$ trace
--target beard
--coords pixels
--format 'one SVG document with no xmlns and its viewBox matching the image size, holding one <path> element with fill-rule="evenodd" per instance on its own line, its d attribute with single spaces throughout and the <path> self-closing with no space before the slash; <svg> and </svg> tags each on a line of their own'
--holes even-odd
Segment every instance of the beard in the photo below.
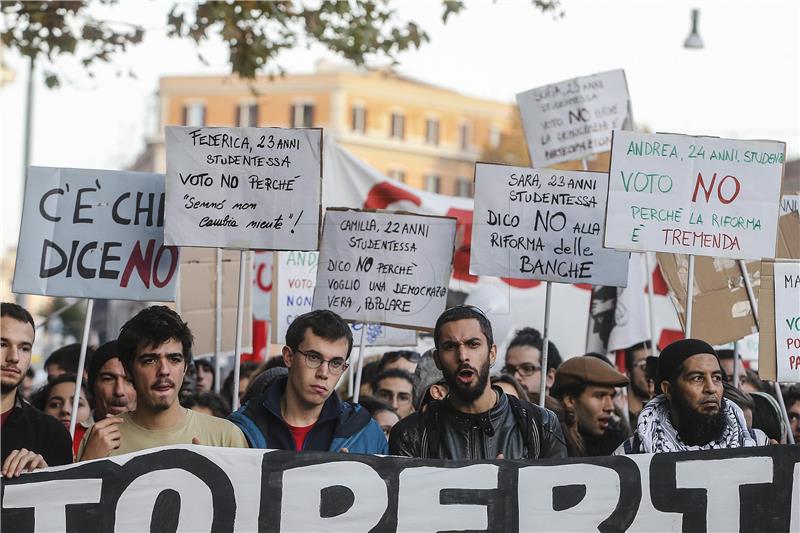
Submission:
<svg viewBox="0 0 800 533">
<path fill-rule="evenodd" d="M 639 399 L 643 402 L 647 402 L 651 399 L 649 391 L 641 388 L 635 380 L 632 377 L 630 383 L 631 392 Z"/>
<path fill-rule="evenodd" d="M 477 378 L 472 385 L 465 384 L 458 380 L 458 372 L 464 368 L 459 366 L 454 373 L 443 372 L 444 378 L 449 387 L 449 393 L 455 395 L 461 402 L 468 403 L 477 400 L 484 392 L 488 383 L 490 366 L 488 357 L 480 369 L 477 369 Z"/>
<path fill-rule="evenodd" d="M 725 412 L 721 404 L 718 413 L 707 415 L 694 410 L 684 399 L 682 395 L 678 394 L 672 396 L 671 409 L 675 410 L 681 422 L 676 428 L 681 439 L 686 444 L 692 446 L 700 446 L 716 440 L 722 435 L 726 425 L 726 419 Z"/>
<path fill-rule="evenodd" d="M 0 391 L 3 394 L 7 394 L 13 392 L 22 382 L 25 376 L 24 372 L 19 379 L 15 382 L 5 381 L 0 382 Z"/>
</svg>

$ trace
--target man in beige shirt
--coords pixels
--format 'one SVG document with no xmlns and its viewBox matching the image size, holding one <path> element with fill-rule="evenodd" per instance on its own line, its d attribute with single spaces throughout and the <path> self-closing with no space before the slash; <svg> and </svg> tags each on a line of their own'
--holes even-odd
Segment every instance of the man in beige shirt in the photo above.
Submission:
<svg viewBox="0 0 800 533">
<path fill-rule="evenodd" d="M 178 399 L 185 373 L 191 362 L 192 335 L 187 324 L 175 312 L 164 306 L 153 306 L 140 312 L 122 327 L 117 343 L 120 358 L 136 389 L 137 405 L 134 411 L 96 421 L 91 430 L 84 436 L 78 455 L 80 461 L 130 453 L 159 446 L 179 444 L 199 444 L 213 446 L 247 448 L 247 442 L 240 429 L 226 420 L 191 411 L 181 406 Z"/>
</svg>

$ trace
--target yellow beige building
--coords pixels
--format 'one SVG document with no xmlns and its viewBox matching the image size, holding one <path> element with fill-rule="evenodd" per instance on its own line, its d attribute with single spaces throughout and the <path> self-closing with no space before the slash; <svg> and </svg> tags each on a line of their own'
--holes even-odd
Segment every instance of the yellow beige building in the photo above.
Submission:
<svg viewBox="0 0 800 533">
<path fill-rule="evenodd" d="M 160 125 L 227 126 L 321 127 L 347 149 L 385 174 L 416 188 L 456 196 L 472 196 L 474 162 L 487 152 L 497 148 L 510 136 L 521 137 L 521 132 L 514 129 L 516 107 L 510 104 L 475 98 L 401 76 L 389 70 L 372 71 L 333 67 L 320 62 L 315 73 L 271 78 L 262 77 L 250 82 L 222 76 L 187 76 L 162 78 L 159 87 Z M 162 172 L 166 169 L 162 126 L 157 137 L 148 144 L 148 150 L 133 168 L 142 170 L 149 169 Z"/>
</svg>

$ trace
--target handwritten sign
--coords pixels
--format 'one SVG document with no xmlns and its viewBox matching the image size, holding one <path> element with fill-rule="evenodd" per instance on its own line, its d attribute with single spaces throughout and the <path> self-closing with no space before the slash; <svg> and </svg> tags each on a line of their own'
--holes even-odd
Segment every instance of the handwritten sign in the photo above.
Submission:
<svg viewBox="0 0 800 533">
<path fill-rule="evenodd" d="M 624 70 L 614 70 L 563 81 L 530 90 L 517 95 L 517 101 L 531 158 L 536 166 L 543 167 L 562 162 L 586 158 L 596 153 L 609 151 L 611 143 L 612 130 L 627 127 L 630 120 L 630 103 Z"/>
<path fill-rule="evenodd" d="M 29 167 L 26 184 L 13 288 L 13 292 L 54 296 L 155 301 L 175 301 L 179 253 L 177 248 L 164 245 L 164 176 L 160 174 L 98 170 L 40 167 Z"/>
<path fill-rule="evenodd" d="M 321 129 L 171 127 L 166 128 L 167 161 L 166 220 L 165 238 L 167 243 L 183 246 L 202 246 L 241 249 L 314 250 L 318 244 L 321 190 Z"/>
<path fill-rule="evenodd" d="M 774 267 L 775 324 L 778 382 L 800 382 L 800 262 L 775 262 Z"/>
<path fill-rule="evenodd" d="M 278 286 L 274 293 L 277 299 L 276 333 L 276 342 L 280 343 L 284 341 L 287 328 L 298 315 L 311 311 L 319 257 L 319 252 L 278 252 Z M 380 324 L 368 324 L 365 334 L 365 345 L 370 346 L 416 346 L 417 342 L 416 331 L 397 328 Z M 350 323 L 354 338 L 358 343 L 363 323 Z"/>
<path fill-rule="evenodd" d="M 602 240 L 607 189 L 607 173 L 526 168 L 478 163 L 475 167 L 476 187 L 470 269 L 471 274 L 572 283 L 586 283 L 626 287 L 629 254 L 603 248 Z"/>
<path fill-rule="evenodd" d="M 371 211 L 328 209 L 325 216 L 313 305 L 314 309 L 330 309 L 350 321 L 377 323 L 431 330 L 440 313 L 444 310 L 452 267 L 456 222 L 454 218 Z"/>
<path fill-rule="evenodd" d="M 608 248 L 643 251 L 647 250 L 740 259 L 756 259 L 775 256 L 775 249 L 780 187 L 785 157 L 785 143 L 774 141 L 748 141 L 669 134 L 647 134 L 615 130 L 612 149 L 605 243 Z"/>
</svg>

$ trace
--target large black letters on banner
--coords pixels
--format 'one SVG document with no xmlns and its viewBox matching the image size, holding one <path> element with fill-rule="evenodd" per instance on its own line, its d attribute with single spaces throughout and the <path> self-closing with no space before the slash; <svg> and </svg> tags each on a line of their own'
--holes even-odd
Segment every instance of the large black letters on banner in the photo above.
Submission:
<svg viewBox="0 0 800 533">
<path fill-rule="evenodd" d="M 786 446 L 649 455 L 649 483 L 643 487 L 638 465 L 648 464 L 621 457 L 534 461 L 488 461 L 479 463 L 383 457 L 348 454 L 242 451 L 243 460 L 261 462 L 261 467 L 233 480 L 214 460 L 215 449 L 186 446 L 144 452 L 121 465 L 109 460 L 81 464 L 59 471 L 40 471 L 2 482 L 2 532 L 34 532 L 36 515 L 47 525 L 72 532 L 113 531 L 119 514 L 132 513 L 153 531 L 174 532 L 187 511 L 194 518 L 211 515 L 210 532 L 233 532 L 237 508 L 234 486 L 260 496 L 258 509 L 245 508 L 260 532 L 312 529 L 341 524 L 365 531 L 390 531 L 419 529 L 500 531 L 568 529 L 573 525 L 582 530 L 625 531 L 641 519 L 643 524 L 661 523 L 665 515 L 647 513 L 679 513 L 683 531 L 703 531 L 721 525 L 743 531 L 789 531 L 793 506 L 800 515 L 800 495 L 792 493 L 800 461 L 800 446 Z M 52 483 L 66 484 L 84 479 L 85 490 L 58 493 Z M 212 509 L 197 509 L 200 500 L 210 501 Z M 226 451 L 225 461 L 237 460 L 236 452 Z M 653 505 L 640 505 L 645 493 Z M 132 501 L 148 503 L 132 510 Z"/>
</svg>

